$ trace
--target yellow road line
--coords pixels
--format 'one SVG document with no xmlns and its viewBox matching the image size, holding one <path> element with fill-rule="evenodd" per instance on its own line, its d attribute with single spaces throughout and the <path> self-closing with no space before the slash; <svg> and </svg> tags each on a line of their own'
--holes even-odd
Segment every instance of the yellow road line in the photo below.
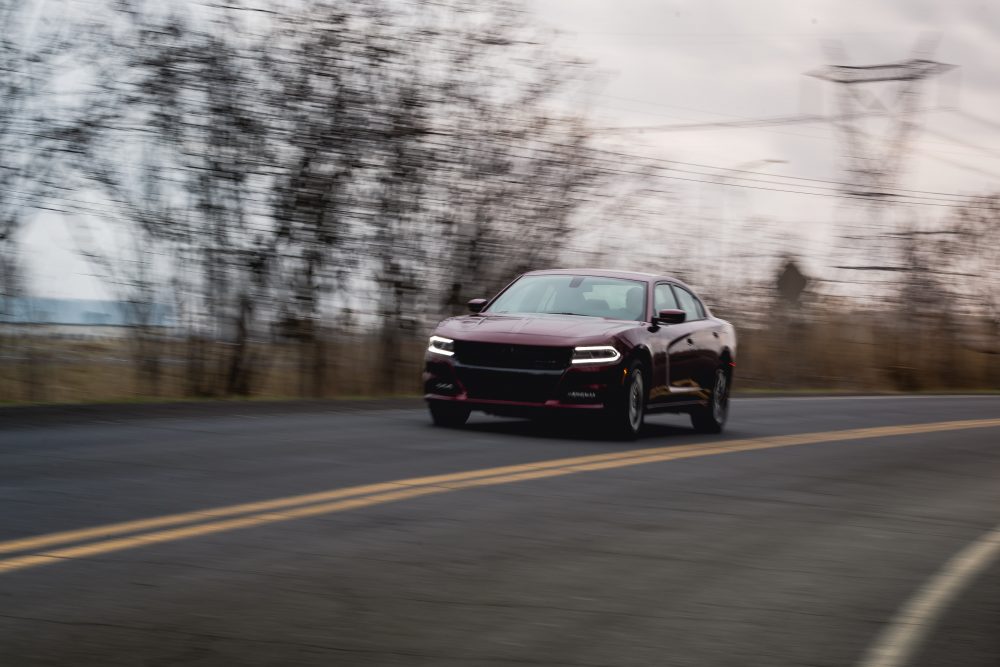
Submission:
<svg viewBox="0 0 1000 667">
<path fill-rule="evenodd" d="M 981 419 L 856 429 L 736 440 L 681 446 L 667 446 L 560 459 L 400 480 L 151 518 L 31 537 L 0 543 L 0 553 L 27 551 L 95 539 L 99 541 L 0 560 L 0 574 L 69 559 L 96 556 L 133 548 L 325 514 L 347 511 L 407 499 L 465 489 L 689 458 L 810 444 L 982 428 L 1000 427 L 1000 419 Z"/>
<path fill-rule="evenodd" d="M 0 542 L 0 554 L 23 551 L 62 544 L 84 541 L 94 538 L 105 538 L 159 528 L 201 522 L 249 513 L 281 509 L 350 497 L 367 495 L 410 486 L 432 485 L 473 478 L 488 477 L 531 469 L 542 469 L 570 464 L 624 458 L 639 457 L 654 449 L 636 450 L 545 461 L 540 462 L 398 480 L 275 499 L 207 509 L 60 532 Z"/>
</svg>

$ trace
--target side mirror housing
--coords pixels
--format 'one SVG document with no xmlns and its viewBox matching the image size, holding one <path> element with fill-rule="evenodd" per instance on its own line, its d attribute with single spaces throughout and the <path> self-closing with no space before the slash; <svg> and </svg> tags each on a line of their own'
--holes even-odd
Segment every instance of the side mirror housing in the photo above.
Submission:
<svg viewBox="0 0 1000 667">
<path fill-rule="evenodd" d="M 474 313 L 478 313 L 484 308 L 488 301 L 487 299 L 479 298 L 468 301 L 467 305 L 470 312 Z"/>
<path fill-rule="evenodd" d="M 677 309 L 665 309 L 659 311 L 654 319 L 654 324 L 663 324 L 667 325 L 683 323 L 686 319 L 686 315 L 685 311 Z"/>
</svg>

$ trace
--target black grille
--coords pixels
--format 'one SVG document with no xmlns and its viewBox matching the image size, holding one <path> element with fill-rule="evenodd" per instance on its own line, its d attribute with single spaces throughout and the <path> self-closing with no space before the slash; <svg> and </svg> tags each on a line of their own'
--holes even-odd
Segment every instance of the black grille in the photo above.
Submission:
<svg viewBox="0 0 1000 667">
<path fill-rule="evenodd" d="M 554 397 L 561 375 L 557 373 L 522 373 L 510 371 L 458 367 L 456 371 L 470 398 L 532 402 L 540 403 Z"/>
<path fill-rule="evenodd" d="M 484 367 L 535 370 L 561 370 L 569 367 L 572 352 L 571 348 L 459 341 L 455 341 L 456 359 L 463 364 Z"/>
</svg>

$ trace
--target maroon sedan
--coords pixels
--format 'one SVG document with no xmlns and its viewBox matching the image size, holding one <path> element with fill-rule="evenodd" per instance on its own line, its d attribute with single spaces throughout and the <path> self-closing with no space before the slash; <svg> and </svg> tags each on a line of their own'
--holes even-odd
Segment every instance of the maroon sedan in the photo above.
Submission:
<svg viewBox="0 0 1000 667">
<path fill-rule="evenodd" d="M 719 433 L 725 424 L 736 353 L 736 338 L 732 325 L 715 317 L 687 285 L 669 276 L 601 270 L 550 270 L 529 272 L 516 279 L 491 300 L 477 299 L 468 302 L 472 314 L 443 320 L 429 339 L 424 376 L 425 395 L 434 424 L 448 426 L 464 425 L 472 409 L 500 415 L 522 415 L 560 411 L 597 414 L 614 434 L 633 438 L 640 432 L 646 412 L 689 412 L 695 429 Z"/>
</svg>

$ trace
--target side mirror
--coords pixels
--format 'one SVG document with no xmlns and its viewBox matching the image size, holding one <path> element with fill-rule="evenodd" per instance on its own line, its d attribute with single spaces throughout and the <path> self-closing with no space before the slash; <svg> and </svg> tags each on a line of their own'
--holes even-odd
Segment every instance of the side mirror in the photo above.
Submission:
<svg viewBox="0 0 1000 667">
<path fill-rule="evenodd" d="M 474 313 L 478 313 L 484 308 L 488 301 L 487 299 L 479 298 L 468 301 L 467 305 L 470 312 Z"/>
<path fill-rule="evenodd" d="M 665 309 L 659 311 L 653 321 L 654 324 L 666 324 L 666 325 L 683 323 L 686 319 L 686 312 L 678 309 Z"/>
</svg>

